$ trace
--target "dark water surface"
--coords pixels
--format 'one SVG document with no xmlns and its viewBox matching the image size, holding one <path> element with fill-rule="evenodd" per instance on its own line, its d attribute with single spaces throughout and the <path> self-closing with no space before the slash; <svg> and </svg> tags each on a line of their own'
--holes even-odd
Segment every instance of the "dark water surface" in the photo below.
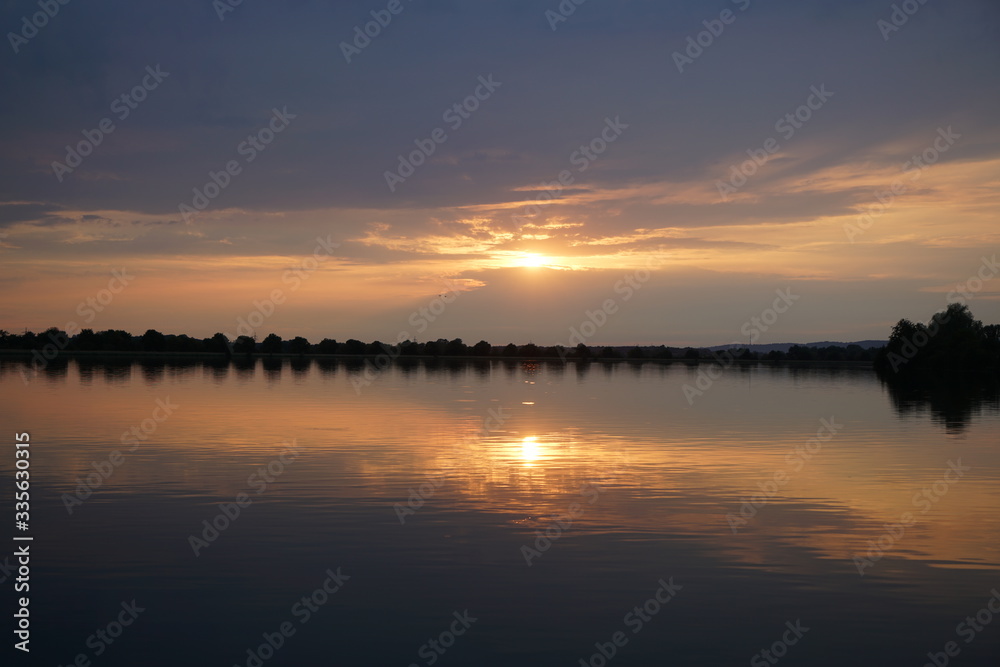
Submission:
<svg viewBox="0 0 1000 667">
<path fill-rule="evenodd" d="M 0 362 L 0 417 L 9 443 L 0 462 L 8 521 L 13 519 L 14 432 L 31 435 L 31 665 L 70 665 L 81 653 L 92 665 L 545 665 L 925 665 L 929 653 L 958 666 L 1000 664 L 1000 615 L 988 607 L 1000 583 L 1000 423 L 995 397 L 942 406 L 889 393 L 868 369 L 730 369 L 714 381 L 683 364 L 557 366 L 526 363 L 393 366 L 363 387 L 361 370 L 341 363 L 264 361 L 248 365 L 64 363 L 24 382 L 19 362 Z M 110 473 L 84 501 L 74 494 L 96 467 Z"/>
</svg>

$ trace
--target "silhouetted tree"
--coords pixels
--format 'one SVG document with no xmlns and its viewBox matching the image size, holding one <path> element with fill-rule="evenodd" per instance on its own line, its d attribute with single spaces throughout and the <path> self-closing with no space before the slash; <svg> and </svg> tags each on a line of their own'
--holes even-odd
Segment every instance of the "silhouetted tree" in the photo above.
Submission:
<svg viewBox="0 0 1000 667">
<path fill-rule="evenodd" d="M 438 339 L 434 341 L 429 341 L 423 344 L 423 353 L 427 355 L 438 356 L 443 355 L 448 343 L 447 339 Z"/>
<path fill-rule="evenodd" d="M 489 356 L 492 351 L 492 347 L 489 343 L 484 340 L 481 340 L 473 346 L 472 350 L 472 354 L 476 356 Z"/>
<path fill-rule="evenodd" d="M 583 343 L 578 343 L 576 347 L 574 348 L 575 352 L 575 358 L 584 360 L 590 359 L 592 355 L 590 348 Z"/>
<path fill-rule="evenodd" d="M 143 350 L 148 351 L 161 352 L 166 349 L 166 337 L 161 333 L 153 329 L 149 329 L 142 335 L 142 346 Z"/>
<path fill-rule="evenodd" d="M 518 347 L 514 343 L 510 343 L 504 347 L 502 354 L 503 357 L 508 358 L 518 357 Z"/>
<path fill-rule="evenodd" d="M 98 341 L 98 349 L 104 351 L 131 351 L 135 350 L 132 335 L 123 330 L 109 330 L 111 329 L 95 333 Z"/>
<path fill-rule="evenodd" d="M 75 345 L 79 350 L 88 351 L 94 351 L 99 349 L 99 340 L 94 331 L 89 328 L 81 330 L 79 334 L 75 338 Z"/>
<path fill-rule="evenodd" d="M 463 356 L 467 354 L 468 348 L 464 343 L 461 338 L 457 338 L 447 343 L 445 350 L 445 354 L 449 356 Z"/>
<path fill-rule="evenodd" d="M 335 339 L 324 338 L 317 346 L 317 351 L 321 354 L 336 354 L 338 350 L 339 345 Z"/>
<path fill-rule="evenodd" d="M 213 335 L 212 338 L 207 341 L 206 347 L 210 352 L 230 354 L 229 339 L 225 334 L 218 332 Z"/>
<path fill-rule="evenodd" d="M 40 337 L 44 345 L 52 344 L 61 350 L 67 348 L 70 342 L 68 335 L 63 331 L 55 327 L 49 327 Z"/>
<path fill-rule="evenodd" d="M 261 347 L 261 351 L 266 354 L 271 354 L 280 353 L 282 350 L 282 338 L 274 333 L 270 333 L 263 341 Z"/>
<path fill-rule="evenodd" d="M 844 360 L 844 349 L 839 346 L 828 346 L 821 350 L 817 350 L 818 354 L 818 358 L 827 361 L 840 361 Z"/>
<path fill-rule="evenodd" d="M 25 331 L 20 337 L 20 349 L 33 349 L 37 346 L 40 346 L 45 342 L 42 337 L 30 331 Z"/>
<path fill-rule="evenodd" d="M 256 348 L 256 342 L 251 336 L 241 335 L 236 340 L 233 347 L 235 352 L 239 354 L 246 354 L 248 355 L 254 353 Z"/>
<path fill-rule="evenodd" d="M 303 355 L 309 352 L 312 346 L 306 338 L 300 336 L 296 336 L 290 341 L 289 348 L 290 352 L 294 354 Z"/>
<path fill-rule="evenodd" d="M 191 353 L 200 352 L 204 350 L 200 340 L 198 340 L 184 334 L 174 336 L 174 335 L 165 336 L 164 347 L 166 351 L 180 353 Z"/>
<path fill-rule="evenodd" d="M 815 359 L 816 355 L 812 349 L 806 346 L 793 345 L 788 351 L 786 357 L 790 361 L 809 361 Z"/>
<path fill-rule="evenodd" d="M 400 346 L 402 356 L 416 356 L 424 354 L 424 345 L 414 341 L 404 341 Z"/>
<path fill-rule="evenodd" d="M 350 355 L 363 355 L 365 352 L 365 344 L 356 339 L 348 339 L 344 345 L 342 353 Z"/>
<path fill-rule="evenodd" d="M 887 345 L 876 354 L 873 365 L 880 372 L 902 372 L 908 375 L 923 370 L 943 371 L 956 370 L 996 370 L 1000 365 L 1000 347 L 997 343 L 992 325 L 985 326 L 973 316 L 967 305 L 952 303 L 943 311 L 935 314 L 927 325 L 917 324 L 903 318 L 894 326 Z"/>
<path fill-rule="evenodd" d="M 876 352 L 873 364 L 880 378 L 886 385 L 897 409 L 903 414 L 929 406 L 931 413 L 951 431 L 959 433 L 983 404 L 995 404 L 1000 393 L 1000 342 L 997 338 L 997 325 L 984 325 L 974 318 L 967 305 L 954 303 L 933 316 L 926 325 L 903 319 L 894 326 L 887 345 Z"/>
</svg>

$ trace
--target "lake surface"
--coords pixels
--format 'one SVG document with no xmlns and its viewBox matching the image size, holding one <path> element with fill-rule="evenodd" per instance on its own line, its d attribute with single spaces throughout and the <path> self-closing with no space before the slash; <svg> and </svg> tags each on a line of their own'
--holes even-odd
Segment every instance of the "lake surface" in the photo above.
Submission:
<svg viewBox="0 0 1000 667">
<path fill-rule="evenodd" d="M 31 661 L 17 664 L 70 665 L 81 654 L 94 665 L 545 665 L 925 665 L 932 653 L 954 665 L 996 665 L 1000 650 L 1000 616 L 987 605 L 1000 587 L 1000 419 L 995 395 L 966 400 L 894 398 L 869 369 L 730 368 L 712 381 L 705 365 L 480 363 L 395 365 L 380 373 L 332 361 L 258 361 L 249 365 L 63 362 L 24 380 L 20 361 L 0 361 L 0 416 L 9 440 L 0 467 L 7 495 L 14 475 L 14 432 L 31 435 Z"/>
</svg>

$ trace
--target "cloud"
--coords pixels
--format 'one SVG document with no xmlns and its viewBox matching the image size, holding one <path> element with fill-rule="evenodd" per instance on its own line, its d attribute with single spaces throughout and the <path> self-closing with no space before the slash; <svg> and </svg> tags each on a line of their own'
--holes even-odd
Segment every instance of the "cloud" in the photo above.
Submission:
<svg viewBox="0 0 1000 667">
<path fill-rule="evenodd" d="M 0 227 L 9 227 L 18 223 L 40 221 L 57 218 L 54 213 L 61 210 L 59 206 L 52 204 L 29 202 L 9 202 L 0 204 Z"/>
<path fill-rule="evenodd" d="M 672 56 L 722 10 L 692 1 L 584 3 L 554 32 L 545 17 L 546 3 L 492 0 L 472 4 L 414 0 L 348 64 L 339 46 L 373 9 L 367 1 L 242 3 L 221 22 L 209 2 L 190 0 L 152 6 L 111 0 L 98 6 L 71 3 L 0 70 L 6 103 L 0 105 L 0 228 L 9 233 L 2 247 L 4 266 L 44 300 L 46 267 L 60 262 L 121 263 L 226 275 L 242 286 L 246 265 L 286 266 L 309 253 L 316 237 L 336 239 L 337 280 L 374 284 L 380 271 L 391 294 L 408 295 L 428 272 L 463 274 L 484 283 L 475 301 L 505 308 L 512 337 L 524 305 L 498 297 L 514 284 L 509 265 L 519 252 L 537 252 L 576 270 L 551 280 L 571 292 L 602 289 L 588 282 L 594 270 L 630 269 L 647 255 L 668 257 L 677 267 L 735 277 L 761 273 L 833 280 L 843 302 L 856 280 L 912 280 L 924 270 L 940 282 L 965 271 L 963 251 L 995 243 L 996 167 L 1000 152 L 1000 89 L 991 84 L 1000 63 L 1000 8 L 990 0 L 927 4 L 886 42 L 875 23 L 892 9 L 879 3 L 806 1 L 792 6 L 753 2 L 681 74 Z M 950 125 L 963 137 L 852 245 L 843 233 L 904 170 L 903 165 Z M 105 119 L 115 126 L 60 183 L 51 167 Z M 447 137 L 392 193 L 384 177 L 439 128 Z M 717 185 L 773 138 L 781 146 L 724 200 Z M 502 84 L 457 126 L 444 115 L 491 75 Z M 141 83 L 149 65 L 170 74 L 124 117 L 113 104 Z M 251 159 L 240 147 L 267 127 L 276 107 L 296 116 Z M 817 85 L 834 93 L 789 135 L 779 124 L 807 103 Z M 367 313 L 331 277 L 328 307 Z M 885 282 L 872 293 L 904 303 L 918 282 Z M 215 188 L 206 207 L 183 224 L 179 205 Z M 719 280 L 701 297 L 729 304 L 730 280 Z M 628 125 L 613 142 L 601 137 L 610 118 Z M 0 22 L 18 26 L 23 8 L 0 8 Z M 546 196 L 553 181 L 570 176 L 553 198 Z M 234 160 L 240 173 L 221 176 Z M 469 316 L 494 321 L 492 310 Z M 636 331 L 652 331 L 640 317 Z"/>
</svg>

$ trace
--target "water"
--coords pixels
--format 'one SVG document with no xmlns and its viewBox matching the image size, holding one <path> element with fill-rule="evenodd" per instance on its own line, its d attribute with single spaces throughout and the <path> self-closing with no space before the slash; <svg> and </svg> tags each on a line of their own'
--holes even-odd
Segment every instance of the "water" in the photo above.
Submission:
<svg viewBox="0 0 1000 667">
<path fill-rule="evenodd" d="M 393 366 L 366 383 L 363 368 L 333 362 L 267 361 L 247 365 L 66 363 L 51 366 L 25 385 L 18 361 L 0 364 L 0 416 L 9 440 L 0 468 L 6 490 L 14 471 L 14 432 L 31 435 L 31 664 L 70 665 L 81 654 L 95 665 L 258 665 L 320 665 L 676 665 L 772 664 L 793 665 L 923 665 L 953 641 L 951 665 L 995 665 L 1000 651 L 1000 622 L 986 606 L 1000 582 L 1000 459 L 996 396 L 960 401 L 893 395 L 867 369 L 731 369 L 686 398 L 705 366 L 597 364 L 582 367 L 512 363 Z M 112 473 L 84 501 L 72 495 L 96 466 Z M 218 515 L 238 498 L 248 500 L 232 520 Z M 206 532 L 205 520 L 224 528 Z"/>
</svg>

